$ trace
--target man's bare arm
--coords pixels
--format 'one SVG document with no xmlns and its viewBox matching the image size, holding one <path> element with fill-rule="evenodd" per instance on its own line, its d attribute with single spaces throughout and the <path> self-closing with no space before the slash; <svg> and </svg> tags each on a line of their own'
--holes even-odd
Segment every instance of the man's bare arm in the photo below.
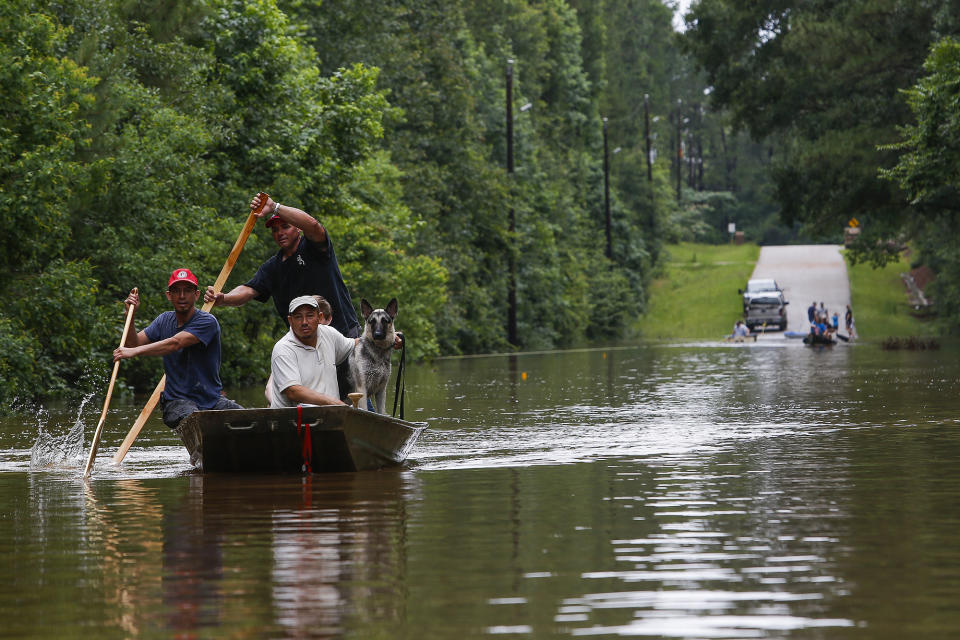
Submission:
<svg viewBox="0 0 960 640">
<path fill-rule="evenodd" d="M 227 293 L 215 291 L 212 286 L 208 286 L 204 296 L 204 302 L 208 303 L 213 301 L 213 306 L 223 306 L 238 307 L 248 302 L 256 296 L 258 292 L 254 289 L 245 285 L 240 285 Z"/>
<path fill-rule="evenodd" d="M 325 229 L 321 223 L 315 218 L 309 214 L 297 208 L 291 206 L 279 204 L 276 211 L 282 220 L 302 230 L 305 237 L 316 243 L 326 243 L 326 234 Z"/>
<path fill-rule="evenodd" d="M 338 398 L 334 398 L 330 396 L 313 390 L 301 385 L 292 385 L 281 391 L 289 401 L 296 403 L 302 403 L 318 405 L 341 405 L 345 404 Z"/>
<path fill-rule="evenodd" d="M 252 199 L 250 206 L 257 216 L 261 218 L 268 218 L 275 213 L 285 222 L 303 231 L 305 237 L 314 242 L 321 243 L 326 243 L 326 232 L 322 224 L 313 216 L 298 208 L 278 203 L 268 196 L 266 204 L 260 209 L 260 213 L 256 213 L 261 204 L 259 194 Z"/>
<path fill-rule="evenodd" d="M 135 333 L 132 331 L 128 333 L 127 338 L 123 346 L 132 348 L 145 345 L 151 343 L 144 330 L 140 331 Z"/>
<path fill-rule="evenodd" d="M 171 337 L 161 341 L 153 342 L 133 347 L 119 347 L 114 352 L 114 361 L 129 358 L 143 356 L 162 356 L 177 351 L 195 344 L 199 343 L 199 339 L 194 335 L 187 331 L 181 331 Z M 139 332 L 145 336 L 144 332 Z"/>
</svg>

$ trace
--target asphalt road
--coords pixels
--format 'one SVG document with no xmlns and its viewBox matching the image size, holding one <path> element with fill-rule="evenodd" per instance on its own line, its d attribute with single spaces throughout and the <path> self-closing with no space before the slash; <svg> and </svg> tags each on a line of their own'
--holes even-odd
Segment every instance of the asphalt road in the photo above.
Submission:
<svg viewBox="0 0 960 640">
<path fill-rule="evenodd" d="M 812 302 L 824 303 L 830 315 L 836 310 L 839 315 L 839 322 L 842 333 L 846 305 L 850 303 L 849 281 L 845 262 L 840 252 L 842 245 L 793 245 L 789 246 L 763 246 L 751 278 L 774 278 L 784 291 L 785 297 L 788 302 L 788 330 L 804 332 L 808 330 L 807 310 Z M 764 334 L 759 340 L 782 339 L 782 332 L 775 331 Z"/>
</svg>

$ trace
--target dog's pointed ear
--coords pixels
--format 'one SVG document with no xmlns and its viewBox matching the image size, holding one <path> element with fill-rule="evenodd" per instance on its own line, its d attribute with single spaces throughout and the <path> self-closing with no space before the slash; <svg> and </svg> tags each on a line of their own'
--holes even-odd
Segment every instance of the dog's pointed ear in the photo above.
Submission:
<svg viewBox="0 0 960 640">
<path fill-rule="evenodd" d="M 398 302 L 396 298 L 392 298 L 385 309 L 388 315 L 393 319 L 396 317 L 398 310 Z"/>
<path fill-rule="evenodd" d="M 361 300 L 361 309 L 362 317 L 365 319 L 372 313 L 373 309 L 372 305 L 363 297 Z"/>
</svg>

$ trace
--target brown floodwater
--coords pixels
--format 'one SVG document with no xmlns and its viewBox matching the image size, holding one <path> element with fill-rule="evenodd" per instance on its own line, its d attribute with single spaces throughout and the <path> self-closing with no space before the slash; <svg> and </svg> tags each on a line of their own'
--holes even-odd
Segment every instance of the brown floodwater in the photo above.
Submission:
<svg viewBox="0 0 960 640">
<path fill-rule="evenodd" d="M 887 352 L 866 343 L 815 350 L 786 339 L 782 343 L 737 345 L 675 344 L 442 360 L 408 368 L 406 418 L 430 424 L 404 468 L 357 473 L 298 476 L 201 475 L 192 470 L 185 450 L 155 416 L 119 467 L 110 460 L 146 398 L 114 397 L 92 479 L 79 479 L 103 397 L 0 419 L 0 638 L 461 638 L 500 637 L 789 638 L 897 640 L 960 637 L 960 371 L 955 347 L 925 352 Z M 263 405 L 261 389 L 232 389 L 229 394 L 248 406 Z"/>
</svg>

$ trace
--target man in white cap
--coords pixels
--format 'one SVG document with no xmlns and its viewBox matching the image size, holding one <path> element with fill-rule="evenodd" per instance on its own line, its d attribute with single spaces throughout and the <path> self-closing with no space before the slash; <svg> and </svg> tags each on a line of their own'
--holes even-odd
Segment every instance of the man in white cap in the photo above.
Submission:
<svg viewBox="0 0 960 640">
<path fill-rule="evenodd" d="M 324 405 L 345 404 L 341 401 L 336 366 L 348 359 L 358 339 L 344 337 L 337 329 L 322 323 L 325 319 L 315 296 L 307 295 L 294 298 L 289 304 L 287 317 L 290 330 L 276 344 L 272 353 L 271 364 L 272 376 L 269 385 L 271 408 L 290 407 L 300 404 Z"/>
<path fill-rule="evenodd" d="M 166 379 L 165 388 L 161 397 L 164 424 L 174 429 L 187 415 L 199 410 L 240 409 L 240 405 L 222 395 L 222 385 L 219 375 L 221 356 L 220 325 L 212 314 L 197 309 L 195 305 L 200 296 L 197 279 L 189 269 L 182 268 L 174 270 L 169 279 L 166 296 L 173 306 L 173 310 L 162 313 L 145 329 L 135 334 L 130 331 L 124 345 L 114 351 L 114 361 L 141 356 L 162 356 Z M 139 304 L 139 295 L 132 290 L 124 304 L 133 305 L 135 314 Z"/>
</svg>

